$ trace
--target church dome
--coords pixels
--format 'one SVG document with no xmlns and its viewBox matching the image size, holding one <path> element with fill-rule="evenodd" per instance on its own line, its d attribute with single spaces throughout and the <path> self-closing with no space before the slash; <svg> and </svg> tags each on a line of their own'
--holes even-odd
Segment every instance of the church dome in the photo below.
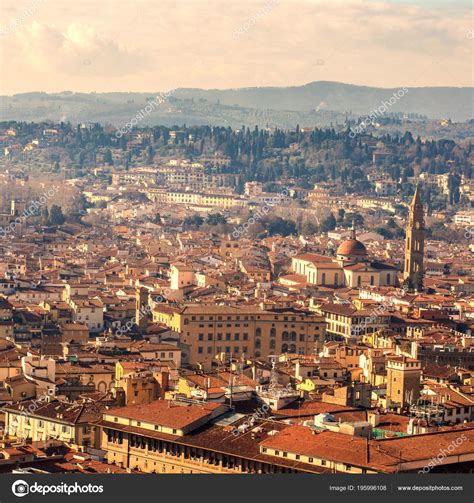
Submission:
<svg viewBox="0 0 474 503">
<path fill-rule="evenodd" d="M 336 255 L 346 257 L 355 256 L 367 256 L 367 251 L 365 245 L 357 239 L 350 239 L 343 242 L 337 249 Z"/>
</svg>

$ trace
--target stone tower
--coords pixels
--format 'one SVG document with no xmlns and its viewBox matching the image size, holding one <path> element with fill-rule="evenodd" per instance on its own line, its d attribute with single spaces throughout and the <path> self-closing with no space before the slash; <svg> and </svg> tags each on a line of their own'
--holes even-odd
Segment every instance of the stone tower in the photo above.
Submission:
<svg viewBox="0 0 474 503">
<path fill-rule="evenodd" d="M 418 290 L 422 290 L 423 286 L 423 268 L 424 246 L 425 230 L 423 205 L 421 201 L 419 186 L 417 185 L 412 201 L 410 205 L 406 234 L 404 272 L 403 276 L 404 282 L 410 289 Z"/>
<path fill-rule="evenodd" d="M 150 318 L 151 312 L 150 307 L 148 303 L 148 298 L 149 292 L 146 288 L 140 287 L 136 287 L 136 309 L 135 322 L 138 327 L 142 329 L 147 327 Z"/>
<path fill-rule="evenodd" d="M 400 408 L 416 403 L 420 395 L 421 365 L 421 361 L 401 356 L 396 356 L 387 358 L 386 370 L 387 368 L 387 407 Z"/>
</svg>

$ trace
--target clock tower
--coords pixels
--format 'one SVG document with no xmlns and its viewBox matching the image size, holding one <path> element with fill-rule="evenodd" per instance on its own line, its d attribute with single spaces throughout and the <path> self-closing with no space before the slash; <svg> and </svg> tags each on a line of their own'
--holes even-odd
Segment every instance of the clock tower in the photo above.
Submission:
<svg viewBox="0 0 474 503">
<path fill-rule="evenodd" d="M 409 289 L 422 291 L 423 287 L 423 267 L 424 247 L 425 229 L 423 205 L 421 201 L 419 186 L 417 185 L 410 207 L 406 232 L 405 254 L 403 280 L 405 284 Z"/>
</svg>

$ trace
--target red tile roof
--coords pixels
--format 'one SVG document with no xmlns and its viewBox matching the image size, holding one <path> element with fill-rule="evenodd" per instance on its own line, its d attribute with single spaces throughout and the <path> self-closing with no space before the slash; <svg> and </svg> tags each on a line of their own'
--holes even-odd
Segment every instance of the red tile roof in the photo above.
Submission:
<svg viewBox="0 0 474 503">
<path fill-rule="evenodd" d="M 158 400 L 150 403 L 124 407 L 110 411 L 110 415 L 151 423 L 178 429 L 184 428 L 199 420 L 211 415 L 221 405 L 214 403 L 206 403 L 203 405 L 185 405 L 167 400 Z"/>
</svg>

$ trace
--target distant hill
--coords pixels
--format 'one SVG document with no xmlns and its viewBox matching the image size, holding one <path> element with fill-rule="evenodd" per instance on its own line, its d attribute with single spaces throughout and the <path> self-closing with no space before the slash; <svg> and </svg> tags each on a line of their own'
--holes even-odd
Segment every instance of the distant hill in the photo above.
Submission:
<svg viewBox="0 0 474 503">
<path fill-rule="evenodd" d="M 367 115 L 384 101 L 388 101 L 401 88 L 386 89 L 323 81 L 292 87 L 272 87 L 229 89 L 224 90 L 181 89 L 177 89 L 175 93 L 176 97 L 203 99 L 224 104 L 252 108 L 282 110 L 305 111 L 319 107 L 324 109 L 342 113 L 351 113 L 357 115 Z M 463 121 L 473 118 L 474 88 L 434 87 L 411 88 L 390 108 L 389 112 L 396 112 L 415 113 L 436 119 L 441 118 L 450 118 L 455 121 Z"/>
<path fill-rule="evenodd" d="M 384 89 L 330 82 L 314 82 L 302 86 L 229 89 L 224 90 L 180 88 L 173 91 L 170 98 L 141 121 L 140 125 L 196 125 L 201 124 L 238 126 L 245 125 L 292 127 L 297 123 L 303 126 L 324 126 L 344 122 L 347 117 L 354 118 L 367 115 L 384 101 L 388 101 L 400 88 Z M 35 92 L 0 97 L 0 120 L 52 121 L 97 122 L 119 126 L 127 122 L 159 93 L 79 93 L 67 92 L 52 94 Z M 454 121 L 465 121 L 474 117 L 473 108 L 474 88 L 439 87 L 435 88 L 411 88 L 392 106 L 388 108 L 387 113 L 418 114 L 432 119 L 449 118 Z"/>
</svg>

